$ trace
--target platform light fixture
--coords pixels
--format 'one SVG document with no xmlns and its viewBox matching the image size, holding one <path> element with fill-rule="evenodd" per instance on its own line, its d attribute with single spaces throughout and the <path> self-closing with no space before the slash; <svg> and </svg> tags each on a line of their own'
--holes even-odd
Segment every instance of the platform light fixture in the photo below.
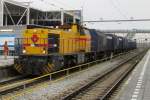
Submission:
<svg viewBox="0 0 150 100">
<path fill-rule="evenodd" d="M 15 30 L 11 29 L 0 29 L 0 32 L 13 32 Z"/>
</svg>

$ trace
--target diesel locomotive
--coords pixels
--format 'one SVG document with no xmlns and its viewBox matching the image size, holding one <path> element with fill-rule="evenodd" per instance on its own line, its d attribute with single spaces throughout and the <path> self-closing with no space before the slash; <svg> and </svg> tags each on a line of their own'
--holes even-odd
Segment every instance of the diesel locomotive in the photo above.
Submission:
<svg viewBox="0 0 150 100">
<path fill-rule="evenodd" d="M 23 34 L 22 38 L 17 38 L 16 41 L 16 50 L 19 56 L 15 60 L 14 68 L 20 73 L 26 75 L 41 75 L 56 71 L 66 67 L 69 67 L 84 63 L 98 59 L 118 53 L 127 51 L 136 48 L 136 44 L 135 42 L 122 37 L 117 37 L 116 35 L 110 34 L 104 34 L 101 32 L 97 30 L 93 29 L 88 29 L 80 26 L 76 24 L 71 24 L 73 25 L 69 25 L 61 26 L 57 28 L 53 28 L 33 27 L 25 30 Z"/>
</svg>

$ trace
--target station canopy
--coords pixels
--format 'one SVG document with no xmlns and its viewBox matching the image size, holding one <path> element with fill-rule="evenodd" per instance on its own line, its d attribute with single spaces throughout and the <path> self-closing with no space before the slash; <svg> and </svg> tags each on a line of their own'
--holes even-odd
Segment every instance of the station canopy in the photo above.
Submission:
<svg viewBox="0 0 150 100">
<path fill-rule="evenodd" d="M 3 0 L 4 2 L 4 15 L 3 20 L 1 17 L 0 20 L 2 20 L 0 25 L 2 26 L 13 25 L 20 25 L 33 24 L 38 25 L 51 26 L 55 26 L 68 23 L 74 23 L 72 22 L 79 23 L 81 19 L 81 10 L 77 10 L 70 7 L 66 7 L 65 5 L 62 5 L 58 3 L 57 4 L 52 0 Z M 28 7 L 30 10 L 29 14 L 28 12 Z"/>
</svg>

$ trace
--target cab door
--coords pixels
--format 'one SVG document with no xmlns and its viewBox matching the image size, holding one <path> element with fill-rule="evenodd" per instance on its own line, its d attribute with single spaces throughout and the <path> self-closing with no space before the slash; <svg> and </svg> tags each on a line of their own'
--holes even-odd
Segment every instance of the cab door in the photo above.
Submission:
<svg viewBox="0 0 150 100">
<path fill-rule="evenodd" d="M 59 48 L 60 36 L 59 34 L 50 33 L 49 35 L 48 33 L 48 45 L 49 43 L 48 50 L 48 54 L 54 53 L 58 53 L 59 52 Z"/>
</svg>

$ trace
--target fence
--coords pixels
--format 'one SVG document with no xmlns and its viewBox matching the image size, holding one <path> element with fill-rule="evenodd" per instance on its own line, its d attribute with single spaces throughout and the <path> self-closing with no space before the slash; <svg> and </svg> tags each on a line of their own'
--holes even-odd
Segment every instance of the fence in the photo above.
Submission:
<svg viewBox="0 0 150 100">
<path fill-rule="evenodd" d="M 9 50 L 8 56 L 15 56 L 15 50 Z M 0 56 L 4 55 L 3 50 L 0 50 Z"/>
</svg>

